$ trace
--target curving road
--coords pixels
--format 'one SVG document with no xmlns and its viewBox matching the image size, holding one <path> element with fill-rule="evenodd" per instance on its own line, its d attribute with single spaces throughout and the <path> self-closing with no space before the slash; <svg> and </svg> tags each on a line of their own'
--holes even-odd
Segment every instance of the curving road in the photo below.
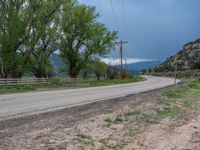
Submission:
<svg viewBox="0 0 200 150">
<path fill-rule="evenodd" d="M 119 97 L 127 96 L 127 95 L 139 93 L 157 89 L 172 85 L 174 84 L 174 79 L 156 77 L 148 76 L 144 76 L 147 80 L 143 82 L 134 83 L 117 85 L 108 86 L 91 88 L 73 89 L 39 92 L 35 92 L 15 94 L 4 95 L 0 95 L 0 120 L 4 120 L 6 119 L 29 115 L 46 112 L 61 109 L 78 105 L 81 105 L 97 101 L 99 101 Z"/>
</svg>

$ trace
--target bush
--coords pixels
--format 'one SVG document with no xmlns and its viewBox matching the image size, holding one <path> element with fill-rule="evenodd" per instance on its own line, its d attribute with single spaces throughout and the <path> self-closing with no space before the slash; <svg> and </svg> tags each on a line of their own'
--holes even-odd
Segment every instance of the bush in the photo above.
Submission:
<svg viewBox="0 0 200 150">
<path fill-rule="evenodd" d="M 119 78 L 119 69 L 115 67 L 109 66 L 107 70 L 106 74 L 109 80 L 110 79 L 114 79 Z"/>
<path fill-rule="evenodd" d="M 123 79 L 126 78 L 133 78 L 133 74 L 129 71 L 127 70 L 123 70 L 121 76 Z"/>
<path fill-rule="evenodd" d="M 61 79 L 59 78 L 52 78 L 51 80 L 51 84 L 59 85 L 62 84 Z"/>
<path fill-rule="evenodd" d="M 133 75 L 130 71 L 126 70 L 122 70 L 122 71 L 119 69 L 115 67 L 111 67 L 111 65 L 108 69 L 106 74 L 107 74 L 108 79 L 115 79 L 124 78 L 122 79 L 128 78 L 132 78 L 133 76 Z"/>
</svg>

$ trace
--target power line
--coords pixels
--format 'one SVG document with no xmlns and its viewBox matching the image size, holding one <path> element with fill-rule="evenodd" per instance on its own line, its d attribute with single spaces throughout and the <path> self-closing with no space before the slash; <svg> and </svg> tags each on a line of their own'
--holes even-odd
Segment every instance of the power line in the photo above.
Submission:
<svg viewBox="0 0 200 150">
<path fill-rule="evenodd" d="M 96 0 L 98 1 L 100 10 L 102 14 L 102 17 L 104 17 L 104 14 L 102 6 L 100 0 Z"/>
<path fill-rule="evenodd" d="M 117 19 L 115 12 L 114 5 L 113 7 L 113 2 L 114 1 L 110 0 L 111 8 L 114 20 L 116 27 L 119 33 L 120 38 L 121 38 L 121 34 L 120 29 L 118 24 Z"/>
<path fill-rule="evenodd" d="M 123 0 L 121 0 L 122 4 L 122 8 L 123 20 L 123 28 L 124 36 L 125 36 L 127 32 L 125 31 L 127 31 L 126 28 L 126 8 L 125 1 Z"/>
</svg>

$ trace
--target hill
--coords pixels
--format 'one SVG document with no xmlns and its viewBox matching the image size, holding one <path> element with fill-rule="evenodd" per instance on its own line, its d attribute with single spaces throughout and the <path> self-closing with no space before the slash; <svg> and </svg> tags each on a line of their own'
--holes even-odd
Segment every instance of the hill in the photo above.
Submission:
<svg viewBox="0 0 200 150">
<path fill-rule="evenodd" d="M 61 73 L 61 68 L 63 68 L 64 64 L 62 60 L 58 54 L 54 53 L 50 56 L 51 63 L 52 61 L 54 75 L 57 76 L 62 76 L 66 74 L 67 73 Z"/>
<path fill-rule="evenodd" d="M 129 64 L 123 67 L 126 68 L 128 70 L 129 70 L 134 73 L 138 73 L 145 69 L 149 69 L 160 65 L 163 62 L 159 61 L 143 61 L 145 62 L 141 62 Z M 52 62 L 54 70 L 54 72 L 56 75 L 59 74 L 60 70 L 64 65 L 59 55 L 55 53 L 53 53 L 50 58 Z M 121 66 L 116 66 L 119 67 Z"/>
<path fill-rule="evenodd" d="M 196 40 L 196 41 L 185 44 L 183 47 L 176 55 L 172 56 L 169 58 L 163 63 L 160 66 L 156 67 L 150 71 L 159 72 L 167 72 L 176 70 L 180 71 L 191 70 L 200 69 L 200 39 Z"/>
<path fill-rule="evenodd" d="M 163 62 L 159 61 L 143 61 L 145 62 L 141 62 L 129 64 L 124 67 L 134 73 L 138 73 L 146 69 L 148 69 L 153 68 L 158 66 Z"/>
</svg>

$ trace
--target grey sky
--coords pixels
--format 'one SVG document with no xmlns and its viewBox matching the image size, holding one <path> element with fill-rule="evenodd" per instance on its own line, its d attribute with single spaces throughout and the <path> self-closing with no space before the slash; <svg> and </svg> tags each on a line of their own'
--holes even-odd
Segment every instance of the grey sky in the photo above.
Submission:
<svg viewBox="0 0 200 150">
<path fill-rule="evenodd" d="M 115 12 L 115 16 L 117 17 L 117 24 L 118 24 L 120 33 L 119 34 L 121 39 L 129 41 L 129 43 L 125 47 L 124 55 L 128 58 L 139 58 L 157 60 L 164 60 L 168 57 L 174 54 L 179 50 L 180 50 L 183 44 L 194 40 L 200 38 L 200 0 L 112 0 Z M 112 30 L 117 30 L 112 11 L 111 6 L 111 0 L 79 0 L 79 2 L 84 3 L 91 5 L 95 5 L 97 9 L 101 14 L 100 21 L 104 23 Z M 116 57 L 118 56 L 117 52 L 114 52 L 111 57 Z"/>
</svg>

